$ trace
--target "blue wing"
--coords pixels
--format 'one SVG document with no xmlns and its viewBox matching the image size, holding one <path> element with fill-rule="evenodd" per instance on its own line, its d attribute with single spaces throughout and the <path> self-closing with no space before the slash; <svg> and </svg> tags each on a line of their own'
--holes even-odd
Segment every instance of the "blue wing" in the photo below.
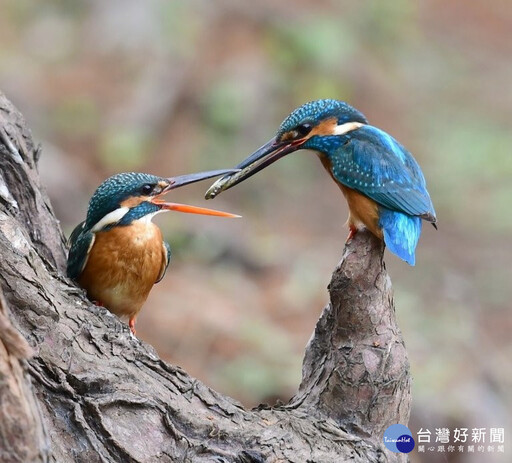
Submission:
<svg viewBox="0 0 512 463">
<path fill-rule="evenodd" d="M 69 239 L 70 247 L 67 264 L 67 274 L 69 278 L 76 280 L 82 272 L 87 262 L 88 256 L 93 244 L 94 244 L 95 235 L 88 230 L 85 229 L 85 222 L 81 222 L 72 232 Z"/>
<path fill-rule="evenodd" d="M 171 249 L 169 244 L 165 241 L 163 241 L 163 256 L 162 265 L 160 271 L 160 272 L 155 283 L 157 283 L 162 280 L 163 276 L 164 277 L 171 260 Z"/>
<path fill-rule="evenodd" d="M 382 206 L 391 210 L 401 212 L 410 216 L 417 216 L 428 221 L 435 223 L 436 217 L 434 208 L 426 187 L 425 179 L 419 166 L 411 154 L 391 136 L 379 129 L 365 124 L 360 128 L 344 135 L 344 143 L 339 149 L 336 156 L 331 157 L 333 174 L 341 183 L 368 196 Z"/>
</svg>

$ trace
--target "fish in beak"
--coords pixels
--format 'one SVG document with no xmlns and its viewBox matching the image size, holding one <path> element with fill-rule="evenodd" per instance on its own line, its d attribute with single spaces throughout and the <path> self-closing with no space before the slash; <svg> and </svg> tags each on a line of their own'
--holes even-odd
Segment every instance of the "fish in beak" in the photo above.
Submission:
<svg viewBox="0 0 512 463">
<path fill-rule="evenodd" d="M 255 174 L 284 156 L 297 150 L 307 139 L 306 137 L 294 140 L 279 141 L 276 137 L 274 137 L 239 164 L 236 166 L 237 172 L 227 174 L 215 182 L 208 190 L 205 195 L 205 199 L 212 199 L 222 192 L 232 187 Z"/>
</svg>

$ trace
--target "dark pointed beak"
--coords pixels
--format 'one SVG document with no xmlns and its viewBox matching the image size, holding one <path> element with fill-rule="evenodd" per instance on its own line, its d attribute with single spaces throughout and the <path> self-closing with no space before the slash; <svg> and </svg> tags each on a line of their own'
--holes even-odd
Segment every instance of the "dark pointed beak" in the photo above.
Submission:
<svg viewBox="0 0 512 463">
<path fill-rule="evenodd" d="M 297 150 L 306 140 L 305 138 L 291 141 L 280 142 L 274 137 L 235 167 L 240 171 L 235 173 L 227 174 L 215 182 L 208 190 L 205 195 L 205 199 L 212 199 L 222 192 L 234 186 L 255 174 L 274 162 L 288 154 Z"/>
<path fill-rule="evenodd" d="M 163 189 L 161 193 L 154 197 L 150 200 L 153 204 L 157 204 L 161 209 L 181 212 L 214 216 L 233 218 L 239 218 L 240 216 L 235 214 L 194 206 L 163 201 L 160 197 L 164 194 L 173 189 L 203 180 L 219 176 L 228 175 L 239 172 L 239 169 L 227 169 L 223 170 L 215 170 L 173 177 L 165 179 L 169 182 L 168 186 Z"/>
<path fill-rule="evenodd" d="M 207 171 L 167 178 L 169 185 L 165 190 L 165 192 L 174 189 L 190 184 L 207 179 L 215 177 L 223 176 L 239 172 L 239 169 L 236 168 L 232 169 L 228 169 Z"/>
</svg>

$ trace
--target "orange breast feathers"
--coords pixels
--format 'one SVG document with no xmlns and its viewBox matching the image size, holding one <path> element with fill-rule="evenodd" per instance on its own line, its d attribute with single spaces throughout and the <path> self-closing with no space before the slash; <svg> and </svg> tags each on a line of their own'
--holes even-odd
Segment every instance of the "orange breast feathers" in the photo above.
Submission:
<svg viewBox="0 0 512 463">
<path fill-rule="evenodd" d="M 89 298 L 102 304 L 112 312 L 119 316 L 134 317 L 140 310 L 147 298 L 152 287 L 155 283 L 167 262 L 167 256 L 160 229 L 151 222 L 135 221 L 131 225 L 115 227 L 107 231 L 98 232 L 86 265 L 78 280 L 80 286 L 86 289 Z"/>
<path fill-rule="evenodd" d="M 381 229 L 378 224 L 379 218 L 378 206 L 376 202 L 361 193 L 342 184 L 334 177 L 332 173 L 330 160 L 323 154 L 319 152 L 319 157 L 324 167 L 329 173 L 333 179 L 340 188 L 344 195 L 348 203 L 349 211 L 348 226 L 351 228 L 360 229 L 364 227 L 371 231 L 378 238 L 383 239 L 383 234 Z"/>
</svg>

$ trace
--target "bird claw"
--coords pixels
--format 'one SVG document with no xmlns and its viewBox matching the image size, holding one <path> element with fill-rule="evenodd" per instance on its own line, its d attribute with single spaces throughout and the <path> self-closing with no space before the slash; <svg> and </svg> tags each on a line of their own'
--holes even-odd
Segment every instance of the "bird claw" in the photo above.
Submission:
<svg viewBox="0 0 512 463">
<path fill-rule="evenodd" d="M 129 319 L 129 326 L 131 334 L 134 338 L 136 337 L 135 322 L 135 317 L 133 317 Z"/>
<path fill-rule="evenodd" d="M 352 240 L 357 232 L 357 228 L 351 225 L 349 227 L 349 234 L 347 238 L 345 243 L 347 244 L 348 243 Z"/>
</svg>

